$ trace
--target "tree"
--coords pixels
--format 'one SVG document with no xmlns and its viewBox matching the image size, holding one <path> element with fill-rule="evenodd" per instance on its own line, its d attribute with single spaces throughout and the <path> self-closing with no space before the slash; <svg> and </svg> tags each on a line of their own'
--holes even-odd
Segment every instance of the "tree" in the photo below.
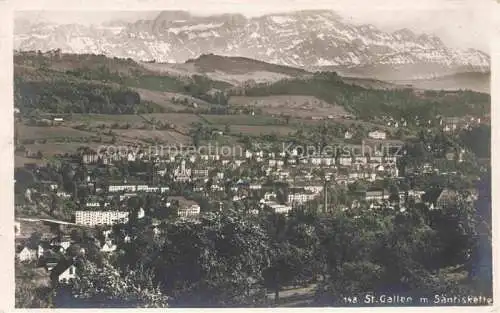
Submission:
<svg viewBox="0 0 500 313">
<path fill-rule="evenodd" d="M 268 266 L 269 254 L 266 242 L 266 235 L 263 229 L 256 223 L 235 212 L 216 213 L 212 212 L 202 216 L 198 222 L 187 220 L 172 222 L 160 225 L 161 235 L 157 241 L 159 245 L 153 248 L 154 243 L 134 240 L 126 250 L 123 260 L 132 268 L 139 263 L 155 272 L 156 279 L 177 305 L 202 306 L 225 306 L 251 304 L 263 299 L 262 278 L 262 271 Z M 140 261 L 135 257 L 131 258 L 129 254 L 138 250 L 142 251 Z M 133 231 L 130 237 L 139 236 L 140 232 Z"/>
<path fill-rule="evenodd" d="M 77 278 L 69 283 L 70 292 L 75 300 L 70 303 L 64 303 L 72 307 L 132 307 L 155 308 L 163 308 L 168 306 L 168 297 L 161 292 L 161 288 L 153 283 L 153 274 L 141 268 L 121 273 L 114 268 L 109 264 L 105 264 L 101 267 L 87 260 L 82 260 L 77 266 Z M 65 290 L 59 290 L 62 294 Z"/>
</svg>

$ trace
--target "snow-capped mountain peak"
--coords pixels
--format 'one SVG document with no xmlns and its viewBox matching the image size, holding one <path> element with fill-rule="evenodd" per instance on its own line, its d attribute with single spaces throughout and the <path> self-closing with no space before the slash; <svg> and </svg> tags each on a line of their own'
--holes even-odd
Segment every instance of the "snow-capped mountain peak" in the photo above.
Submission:
<svg viewBox="0 0 500 313">
<path fill-rule="evenodd" d="M 231 56 L 241 56 L 277 64 L 312 69 L 328 67 L 347 72 L 376 67 L 379 74 L 382 68 L 395 68 L 410 67 L 419 71 L 424 69 L 446 73 L 465 71 L 489 71 L 490 57 L 485 53 L 474 49 L 460 50 L 448 48 L 436 35 L 416 34 L 407 28 L 391 32 L 384 32 L 371 25 L 354 25 L 346 22 L 334 12 L 321 10 L 262 15 L 258 17 L 247 18 L 239 14 L 226 14 L 204 17 L 196 16 L 184 11 L 167 11 L 159 13 L 156 18 L 134 22 L 117 22 L 96 26 L 40 24 L 16 20 L 15 33 L 15 48 L 19 50 L 47 50 L 60 49 L 64 52 L 75 53 L 92 53 L 143 60 L 155 60 L 159 62 L 183 62 L 207 53 Z"/>
</svg>

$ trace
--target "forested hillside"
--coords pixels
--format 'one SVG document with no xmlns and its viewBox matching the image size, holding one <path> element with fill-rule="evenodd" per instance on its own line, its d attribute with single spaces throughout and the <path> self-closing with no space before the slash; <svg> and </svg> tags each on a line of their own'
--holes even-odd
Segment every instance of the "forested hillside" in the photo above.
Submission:
<svg viewBox="0 0 500 313">
<path fill-rule="evenodd" d="M 352 84 L 348 84 L 339 76 L 332 72 L 320 72 L 310 79 L 287 79 L 271 84 L 260 84 L 245 89 L 244 93 L 248 96 L 283 95 L 307 95 L 314 96 L 329 103 L 341 105 L 362 119 L 369 119 L 377 116 L 388 115 L 398 118 L 402 117 L 408 120 L 414 119 L 417 115 L 425 119 L 441 115 L 448 116 L 483 115 L 489 112 L 490 97 L 488 94 L 469 91 L 425 91 L 408 88 L 394 89 L 389 90 L 366 88 Z"/>
</svg>

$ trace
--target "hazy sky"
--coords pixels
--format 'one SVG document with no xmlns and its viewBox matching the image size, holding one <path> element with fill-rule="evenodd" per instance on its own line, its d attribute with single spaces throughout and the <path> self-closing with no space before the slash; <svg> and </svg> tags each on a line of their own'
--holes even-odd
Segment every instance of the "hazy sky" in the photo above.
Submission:
<svg viewBox="0 0 500 313">
<path fill-rule="evenodd" d="M 331 9 L 340 14 L 345 20 L 355 23 L 370 23 L 386 31 L 392 31 L 402 28 L 408 28 L 416 32 L 422 32 L 434 34 L 442 38 L 445 43 L 453 47 L 466 48 L 476 48 L 488 52 L 491 35 L 493 18 L 498 17 L 492 13 L 497 5 L 491 0 L 344 0 L 317 1 L 305 0 L 255 0 L 251 1 L 235 0 L 164 0 L 160 1 L 152 0 L 90 0 L 70 1 L 64 0 L 29 1 L 17 0 L 15 9 L 22 10 L 46 10 L 42 12 L 19 13 L 15 16 L 40 19 L 62 23 L 99 23 L 114 19 L 134 20 L 140 18 L 148 18 L 156 15 L 158 10 L 185 10 L 197 15 L 203 15 L 225 13 L 241 13 L 249 17 L 265 14 L 299 10 L 316 9 Z M 147 10 L 150 12 L 138 12 L 133 10 Z"/>
</svg>

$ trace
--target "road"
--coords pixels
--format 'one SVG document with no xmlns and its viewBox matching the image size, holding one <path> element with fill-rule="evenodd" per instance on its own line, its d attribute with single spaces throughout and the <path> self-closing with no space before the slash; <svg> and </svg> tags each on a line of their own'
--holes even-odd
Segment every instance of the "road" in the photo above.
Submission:
<svg viewBox="0 0 500 313">
<path fill-rule="evenodd" d="M 67 225 L 80 226 L 84 226 L 82 225 L 81 225 L 64 221 L 52 219 L 38 218 L 16 218 L 16 221 L 36 222 L 44 222 L 58 224 Z"/>
</svg>

